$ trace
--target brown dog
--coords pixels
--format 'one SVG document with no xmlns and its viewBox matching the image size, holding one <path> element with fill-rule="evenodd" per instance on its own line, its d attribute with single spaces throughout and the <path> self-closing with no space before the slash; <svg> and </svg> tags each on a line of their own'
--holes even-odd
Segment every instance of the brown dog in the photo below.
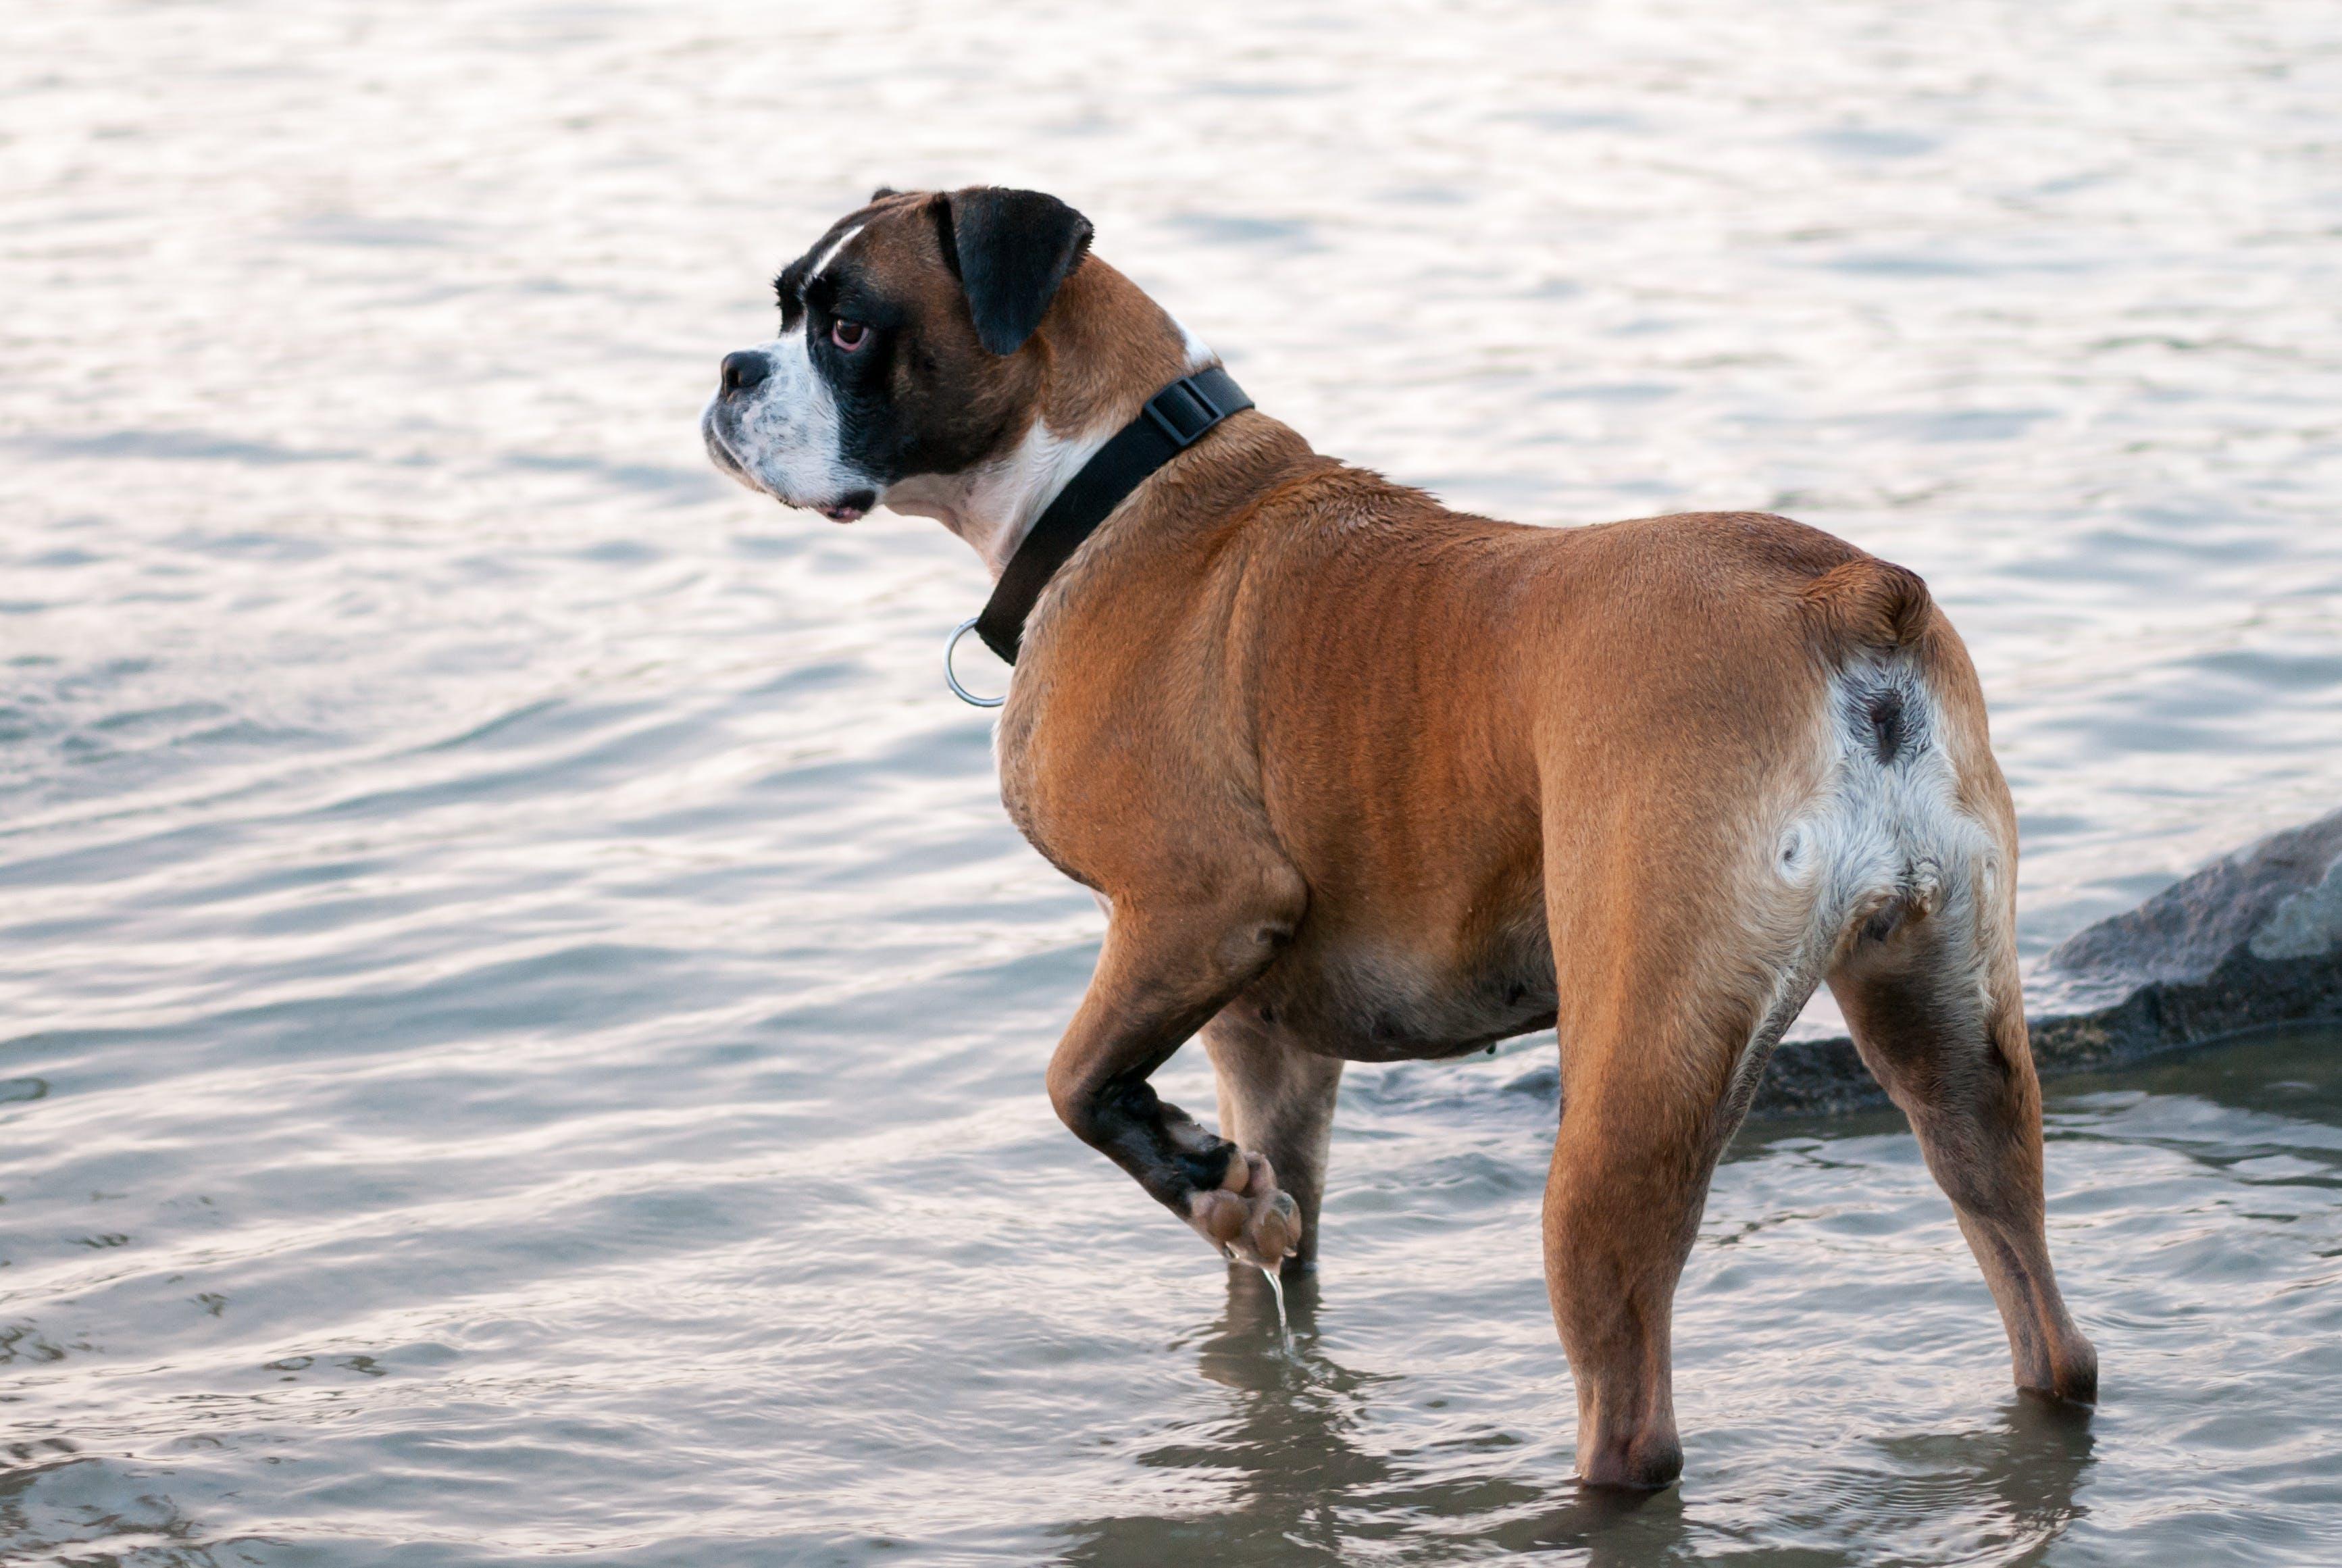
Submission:
<svg viewBox="0 0 2342 1568">
<path fill-rule="evenodd" d="M 1914 574 L 1783 517 L 1698 514 L 1561 530 L 1486 521 L 1324 455 L 1263 412 L 1227 416 L 1138 484 L 1051 577 L 1031 610 L 997 739 L 1005 804 L 1034 845 L 1106 903 L 1110 924 L 1092 984 L 1049 1064 L 1048 1091 L 1063 1121 L 1227 1255 L 1291 1270 L 1310 1265 L 1343 1062 L 1446 1057 L 1556 1024 L 1565 1102 L 1544 1207 L 1547 1286 L 1578 1393 L 1578 1473 L 1591 1483 L 1657 1487 L 1681 1469 L 1671 1394 L 1670 1306 L 1710 1180 L 1779 1034 L 1827 980 L 1869 1066 L 1908 1117 L 1999 1304 L 2019 1386 L 2089 1401 L 2097 1358 L 2063 1308 L 2045 1241 L 2040 1116 L 2012 938 L 2017 833 L 1974 672 L 1958 638 Z M 780 338 L 729 357 L 703 426 L 716 464 L 755 488 L 846 522 L 877 504 L 943 520 L 1001 574 L 1046 506 L 1166 385 L 1217 362 L 1165 312 L 1088 249 L 1087 221 L 1038 193 L 877 194 L 779 275 Z M 1222 1138 L 1155 1095 L 1148 1076 L 1199 1030 L 1216 1072 Z"/>
</svg>

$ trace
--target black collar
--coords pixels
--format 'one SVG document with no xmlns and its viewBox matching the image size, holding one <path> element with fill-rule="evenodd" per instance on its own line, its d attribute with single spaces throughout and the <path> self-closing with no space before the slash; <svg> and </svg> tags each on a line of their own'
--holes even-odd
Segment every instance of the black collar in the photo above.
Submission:
<svg viewBox="0 0 2342 1568">
<path fill-rule="evenodd" d="M 1054 574 L 1134 489 L 1228 416 L 1255 405 L 1223 368 L 1215 366 L 1172 382 L 1151 398 L 1137 416 L 1106 443 L 1040 515 L 1006 565 L 975 626 L 983 642 L 1006 662 L 1016 663 L 1026 618 Z"/>
</svg>

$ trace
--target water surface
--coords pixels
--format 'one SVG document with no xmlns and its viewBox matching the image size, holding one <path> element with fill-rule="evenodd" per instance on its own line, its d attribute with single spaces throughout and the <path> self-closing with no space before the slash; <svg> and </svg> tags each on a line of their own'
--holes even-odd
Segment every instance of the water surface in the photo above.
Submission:
<svg viewBox="0 0 2342 1568">
<path fill-rule="evenodd" d="M 2296 1035 L 2060 1093 L 2052 1109 L 2052 1243 L 2107 1377 L 2093 1422 L 2017 1399 L 1989 1300 L 1897 1122 L 1754 1126 L 1720 1175 L 1678 1312 L 1686 1483 L 1635 1512 L 1590 1509 L 1569 1488 L 1571 1393 L 1543 1298 L 1535 1217 L 1554 1117 L 1548 1036 L 1464 1064 L 1356 1070 L 1345 1092 L 1320 1282 L 1296 1296 L 1289 1357 L 1259 1280 L 1228 1273 L 1050 1117 L 1040 1071 L 1093 964 L 1100 918 L 1002 819 L 985 718 L 943 693 L 936 654 L 986 590 L 973 556 L 931 524 L 881 516 L 845 530 L 734 490 L 706 468 L 694 424 L 718 354 L 770 330 L 763 279 L 872 186 L 1002 181 L 1054 189 L 1093 215 L 1100 247 L 1216 345 L 1258 402 L 1334 450 L 1482 510 L 1555 524 L 1703 506 L 1783 508 L 1923 571 L 1971 641 L 2023 818 L 2027 954 L 2234 844 L 2341 802 L 2342 14 L 2319 5 L 1736 5 L 923 6 L 90 4 L 0 15 L 0 1557 L 117 1564 L 1443 1562 L 1536 1549 L 1595 1563 L 2329 1563 L 2342 1558 L 2337 1043 Z M 1205 1069 L 1181 1058 L 1166 1093 L 1206 1106 Z"/>
</svg>

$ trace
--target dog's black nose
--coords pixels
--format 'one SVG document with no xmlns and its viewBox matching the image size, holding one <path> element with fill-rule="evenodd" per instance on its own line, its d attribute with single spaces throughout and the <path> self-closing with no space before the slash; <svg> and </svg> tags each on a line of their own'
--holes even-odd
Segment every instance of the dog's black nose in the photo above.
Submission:
<svg viewBox="0 0 2342 1568">
<path fill-rule="evenodd" d="M 720 383 L 723 391 L 729 393 L 755 387 L 767 378 L 771 370 L 770 363 L 763 354 L 751 351 L 736 351 L 726 355 L 721 362 Z"/>
</svg>

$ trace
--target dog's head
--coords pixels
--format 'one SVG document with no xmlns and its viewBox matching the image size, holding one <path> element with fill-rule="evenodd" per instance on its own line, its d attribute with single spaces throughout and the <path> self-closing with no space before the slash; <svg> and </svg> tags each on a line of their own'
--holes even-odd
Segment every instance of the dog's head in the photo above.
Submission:
<svg viewBox="0 0 2342 1568">
<path fill-rule="evenodd" d="M 1207 357 L 1157 306 L 1089 252 L 1091 224 L 1064 202 L 1036 192 L 976 186 L 949 193 L 876 193 L 868 205 L 840 220 L 775 279 L 781 328 L 776 338 L 726 355 L 701 427 L 714 463 L 747 486 L 845 523 L 882 504 L 944 517 L 984 549 L 994 524 L 963 512 L 1023 510 L 1027 493 L 1113 433 L 1159 386 Z"/>
</svg>

